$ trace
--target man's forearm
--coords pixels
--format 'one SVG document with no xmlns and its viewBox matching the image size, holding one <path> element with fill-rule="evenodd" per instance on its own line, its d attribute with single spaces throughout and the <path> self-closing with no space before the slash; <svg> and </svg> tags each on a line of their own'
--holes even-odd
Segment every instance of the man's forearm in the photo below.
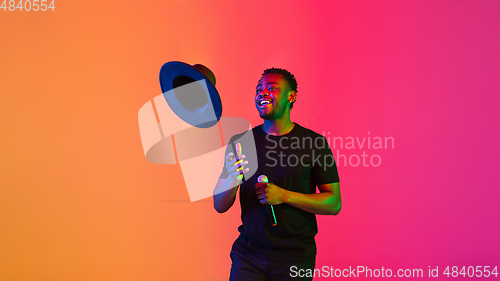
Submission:
<svg viewBox="0 0 500 281">
<path fill-rule="evenodd" d="M 226 212 L 234 203 L 237 191 L 239 184 L 226 178 L 222 185 L 216 186 L 213 197 L 214 199 L 214 207 L 217 212 L 222 213 Z"/>
<path fill-rule="evenodd" d="M 340 195 L 334 194 L 334 192 L 324 192 L 313 194 L 307 194 L 299 193 L 287 190 L 284 203 L 288 204 L 303 210 L 311 213 L 323 215 L 336 215 L 340 212 L 341 206 Z"/>
</svg>

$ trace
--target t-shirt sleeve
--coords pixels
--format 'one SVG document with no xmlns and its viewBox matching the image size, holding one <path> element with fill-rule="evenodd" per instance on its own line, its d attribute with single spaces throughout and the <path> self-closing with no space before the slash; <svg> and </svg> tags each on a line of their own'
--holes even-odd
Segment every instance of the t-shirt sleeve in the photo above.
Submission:
<svg viewBox="0 0 500 281">
<path fill-rule="evenodd" d="M 336 164 L 334 157 L 325 137 L 322 135 L 323 139 L 324 145 L 316 150 L 319 156 L 318 161 L 315 162 L 312 171 L 312 176 L 314 180 L 316 185 L 334 183 L 339 182 L 339 177 Z"/>
</svg>

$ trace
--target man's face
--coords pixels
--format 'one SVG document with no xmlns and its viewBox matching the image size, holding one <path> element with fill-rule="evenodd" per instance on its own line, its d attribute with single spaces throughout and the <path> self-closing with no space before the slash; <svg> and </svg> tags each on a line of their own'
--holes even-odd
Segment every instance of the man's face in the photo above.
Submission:
<svg viewBox="0 0 500 281">
<path fill-rule="evenodd" d="M 276 120 L 285 114 L 287 109 L 290 87 L 282 75 L 274 73 L 268 73 L 260 79 L 256 88 L 255 102 L 257 110 L 258 110 L 261 118 L 269 120 Z"/>
</svg>

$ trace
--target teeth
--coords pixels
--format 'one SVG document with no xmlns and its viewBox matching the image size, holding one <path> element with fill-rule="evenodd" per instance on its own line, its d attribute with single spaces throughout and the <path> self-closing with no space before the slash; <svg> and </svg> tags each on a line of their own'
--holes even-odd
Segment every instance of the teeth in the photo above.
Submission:
<svg viewBox="0 0 500 281">
<path fill-rule="evenodd" d="M 265 104 L 270 103 L 270 101 L 266 100 L 263 101 L 262 102 L 261 100 L 260 105 L 264 105 Z"/>
</svg>

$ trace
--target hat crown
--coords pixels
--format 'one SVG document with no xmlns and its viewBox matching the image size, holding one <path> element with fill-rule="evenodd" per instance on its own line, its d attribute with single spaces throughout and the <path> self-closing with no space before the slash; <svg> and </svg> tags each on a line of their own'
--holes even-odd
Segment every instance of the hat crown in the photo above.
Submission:
<svg viewBox="0 0 500 281">
<path fill-rule="evenodd" d="M 213 72 L 207 67 L 201 64 L 196 64 L 192 66 L 194 68 L 200 72 L 209 79 L 211 83 L 215 86 L 216 82 L 215 76 Z"/>
</svg>

